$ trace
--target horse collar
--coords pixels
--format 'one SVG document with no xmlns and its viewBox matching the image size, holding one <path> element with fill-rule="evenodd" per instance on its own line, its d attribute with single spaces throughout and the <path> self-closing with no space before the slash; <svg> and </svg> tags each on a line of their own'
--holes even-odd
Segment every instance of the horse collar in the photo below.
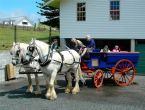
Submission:
<svg viewBox="0 0 145 110">
<path fill-rule="evenodd" d="M 50 64 L 51 60 L 46 60 L 48 61 L 43 62 L 39 59 L 38 61 L 41 67 L 42 67 L 46 66 Z"/>
</svg>

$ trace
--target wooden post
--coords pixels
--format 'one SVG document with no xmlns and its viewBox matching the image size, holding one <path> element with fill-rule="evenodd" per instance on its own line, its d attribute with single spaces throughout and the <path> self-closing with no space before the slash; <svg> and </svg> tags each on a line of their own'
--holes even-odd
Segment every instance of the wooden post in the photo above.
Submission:
<svg viewBox="0 0 145 110">
<path fill-rule="evenodd" d="M 49 30 L 49 38 L 48 39 L 50 44 L 51 38 L 51 32 L 52 30 L 50 25 Z"/>
<path fill-rule="evenodd" d="M 131 39 L 131 50 L 130 48 L 131 52 L 135 52 L 135 39 Z"/>
<path fill-rule="evenodd" d="M 15 25 L 14 28 L 14 40 L 15 44 L 17 41 L 17 37 L 16 34 L 17 36 L 16 32 L 17 34 L 17 29 Z"/>
</svg>

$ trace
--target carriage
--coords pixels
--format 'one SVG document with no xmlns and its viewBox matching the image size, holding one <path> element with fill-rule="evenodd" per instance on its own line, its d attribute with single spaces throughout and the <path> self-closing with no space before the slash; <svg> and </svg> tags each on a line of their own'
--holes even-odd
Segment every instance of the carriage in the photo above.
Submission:
<svg viewBox="0 0 145 110">
<path fill-rule="evenodd" d="M 135 68 L 137 64 L 139 57 L 139 53 L 137 52 L 120 52 L 116 53 L 112 52 L 106 53 L 100 52 L 97 50 L 92 51 L 94 52 L 89 52 L 88 54 L 89 58 L 82 58 L 81 64 L 81 68 L 83 72 L 88 77 L 93 78 L 94 84 L 96 88 L 98 88 L 102 86 L 104 78 L 105 79 L 114 79 L 117 84 L 117 85 L 122 86 L 126 86 L 130 85 L 133 81 L 136 73 L 136 69 Z"/>
</svg>

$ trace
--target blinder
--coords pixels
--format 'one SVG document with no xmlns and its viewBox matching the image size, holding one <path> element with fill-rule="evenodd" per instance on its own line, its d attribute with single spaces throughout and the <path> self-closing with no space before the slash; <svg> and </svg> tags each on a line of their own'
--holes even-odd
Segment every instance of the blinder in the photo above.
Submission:
<svg viewBox="0 0 145 110">
<path fill-rule="evenodd" d="M 19 56 L 20 52 L 20 50 L 17 50 L 16 52 L 16 56 Z"/>
<path fill-rule="evenodd" d="M 33 53 L 35 50 L 35 46 L 30 45 L 30 46 L 27 47 L 28 53 L 26 53 L 26 57 L 25 58 L 27 62 L 33 61 L 31 60 L 34 58 Z"/>
<path fill-rule="evenodd" d="M 34 52 L 35 48 L 34 46 L 28 46 L 28 48 L 27 48 L 30 52 Z"/>
</svg>

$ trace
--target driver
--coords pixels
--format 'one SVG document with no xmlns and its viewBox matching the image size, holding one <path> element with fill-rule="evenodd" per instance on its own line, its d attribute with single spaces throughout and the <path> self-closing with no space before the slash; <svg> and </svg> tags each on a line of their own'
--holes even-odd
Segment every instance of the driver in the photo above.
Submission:
<svg viewBox="0 0 145 110">
<path fill-rule="evenodd" d="M 74 43 L 74 50 L 75 50 L 82 56 L 86 53 L 87 49 L 85 45 L 79 40 L 75 39 L 77 38 L 73 38 L 72 37 L 71 42 Z"/>
</svg>

